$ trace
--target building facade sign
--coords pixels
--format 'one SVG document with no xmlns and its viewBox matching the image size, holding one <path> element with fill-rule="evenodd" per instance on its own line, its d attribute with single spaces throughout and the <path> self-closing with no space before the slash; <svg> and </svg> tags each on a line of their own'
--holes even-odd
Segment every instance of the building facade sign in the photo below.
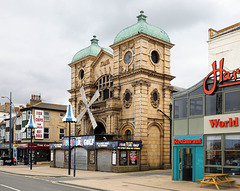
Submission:
<svg viewBox="0 0 240 191">
<path fill-rule="evenodd" d="M 43 139 L 43 137 L 44 129 L 43 131 L 44 125 L 44 112 L 41 110 L 36 110 L 35 113 L 35 121 L 37 128 L 35 130 L 35 139 Z"/>
<path fill-rule="evenodd" d="M 71 137 L 71 138 L 70 142 L 71 146 L 79 146 L 83 147 L 87 149 L 94 149 L 95 147 L 95 136 L 84 136 L 82 137 Z M 63 148 L 68 148 L 69 142 L 69 141 L 68 137 L 64 137 L 63 140 L 62 144 Z M 77 142 L 74 142 L 75 141 Z"/>
<path fill-rule="evenodd" d="M 234 72 L 229 72 L 223 69 L 224 65 L 224 58 L 222 58 L 220 62 L 220 67 L 218 70 L 216 66 L 217 65 L 215 60 L 212 64 L 212 70 L 207 76 L 204 81 L 203 85 L 203 89 L 206 94 L 210 95 L 214 93 L 216 91 L 217 87 L 223 87 L 235 85 L 240 84 L 240 81 L 236 79 L 239 79 L 240 71 L 240 69 L 239 68 L 233 71 Z M 212 79 L 213 81 L 213 85 L 209 91 L 207 87 L 208 85 L 208 83 L 207 83 L 209 79 Z M 235 81 L 230 81 L 233 80 Z M 225 83 L 226 82 L 228 83 Z"/>
<path fill-rule="evenodd" d="M 232 114 L 214 115 L 204 117 L 204 134 L 210 134 L 227 133 L 233 133 L 240 132 L 240 128 L 239 123 L 240 113 L 234 113 Z"/>
</svg>

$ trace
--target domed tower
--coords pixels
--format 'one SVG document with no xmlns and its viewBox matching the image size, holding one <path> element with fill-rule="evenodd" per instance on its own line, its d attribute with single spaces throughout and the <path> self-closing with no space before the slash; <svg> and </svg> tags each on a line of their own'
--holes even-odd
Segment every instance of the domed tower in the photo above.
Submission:
<svg viewBox="0 0 240 191">
<path fill-rule="evenodd" d="M 99 46 L 98 41 L 94 35 L 92 40 L 91 38 L 91 45 L 81 50 L 74 55 L 72 61 L 69 65 L 71 68 L 71 89 L 67 91 L 71 94 L 70 101 L 72 105 L 74 114 L 77 117 L 85 106 L 79 90 L 83 85 L 86 95 L 87 101 L 89 102 L 99 86 L 97 81 L 105 82 L 106 88 L 100 90 L 100 96 L 97 102 L 101 102 L 103 100 L 112 96 L 112 87 L 111 89 L 112 84 L 108 83 L 107 85 L 107 81 L 110 81 L 111 69 L 110 63 L 112 63 L 112 57 L 113 59 L 112 51 L 105 48 Z M 92 125 L 88 116 L 89 115 L 85 115 L 80 123 L 75 124 L 72 128 L 72 135 L 88 135 L 93 133 Z M 106 130 L 104 125 L 100 121 L 95 114 L 94 116 L 97 120 L 97 124 L 101 126 L 96 128 L 96 133 L 100 134 L 107 131 Z"/>
<path fill-rule="evenodd" d="M 114 44 L 110 46 L 113 50 L 113 73 L 112 80 L 115 88 L 114 97 L 118 97 L 122 105 L 122 109 L 120 115 L 120 122 L 119 133 L 123 138 L 135 140 L 142 140 L 143 146 L 141 154 L 141 169 L 167 168 L 170 167 L 170 123 L 169 119 L 163 116 L 157 109 L 161 110 L 170 117 L 170 99 L 172 87 L 170 83 L 173 78 L 170 72 L 170 49 L 174 46 L 170 41 L 169 37 L 166 32 L 159 28 L 151 25 L 146 22 L 147 17 L 142 10 L 137 18 L 137 23 L 120 31 L 114 40 Z"/>
</svg>

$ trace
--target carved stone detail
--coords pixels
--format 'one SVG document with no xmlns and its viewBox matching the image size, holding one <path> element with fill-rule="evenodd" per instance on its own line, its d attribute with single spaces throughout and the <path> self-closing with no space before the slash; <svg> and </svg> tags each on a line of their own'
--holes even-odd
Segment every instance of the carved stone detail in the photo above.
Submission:
<svg viewBox="0 0 240 191">
<path fill-rule="evenodd" d="M 124 94 L 123 95 L 123 104 L 125 108 L 130 108 L 130 107 L 132 103 L 132 92 L 128 89 L 126 89 Z"/>
<path fill-rule="evenodd" d="M 157 108 L 159 106 L 160 100 L 160 95 L 157 89 L 155 88 L 151 93 L 151 103 L 154 108 Z"/>
</svg>

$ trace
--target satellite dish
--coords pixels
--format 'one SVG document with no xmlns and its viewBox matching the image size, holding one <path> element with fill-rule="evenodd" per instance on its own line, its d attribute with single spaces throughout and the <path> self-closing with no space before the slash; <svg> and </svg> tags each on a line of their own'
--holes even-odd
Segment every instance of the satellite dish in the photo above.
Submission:
<svg viewBox="0 0 240 191">
<path fill-rule="evenodd" d="M 90 109 L 91 105 L 97 100 L 100 95 L 98 90 L 97 90 L 92 98 L 89 103 L 87 101 L 85 92 L 83 87 L 80 88 L 80 93 L 83 99 L 83 101 L 85 105 L 85 107 L 78 116 L 77 118 L 77 122 L 79 123 L 86 112 L 88 112 L 88 114 L 90 118 L 90 119 L 94 130 L 97 126 L 97 124 Z"/>
</svg>

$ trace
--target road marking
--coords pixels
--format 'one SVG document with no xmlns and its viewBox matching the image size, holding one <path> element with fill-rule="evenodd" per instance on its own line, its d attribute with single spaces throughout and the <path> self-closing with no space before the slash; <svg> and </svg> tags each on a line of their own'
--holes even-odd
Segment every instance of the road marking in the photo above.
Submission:
<svg viewBox="0 0 240 191">
<path fill-rule="evenodd" d="M 4 187 L 17 191 L 22 191 L 20 190 L 15 188 L 2 184 L 0 184 L 0 186 Z"/>
</svg>

